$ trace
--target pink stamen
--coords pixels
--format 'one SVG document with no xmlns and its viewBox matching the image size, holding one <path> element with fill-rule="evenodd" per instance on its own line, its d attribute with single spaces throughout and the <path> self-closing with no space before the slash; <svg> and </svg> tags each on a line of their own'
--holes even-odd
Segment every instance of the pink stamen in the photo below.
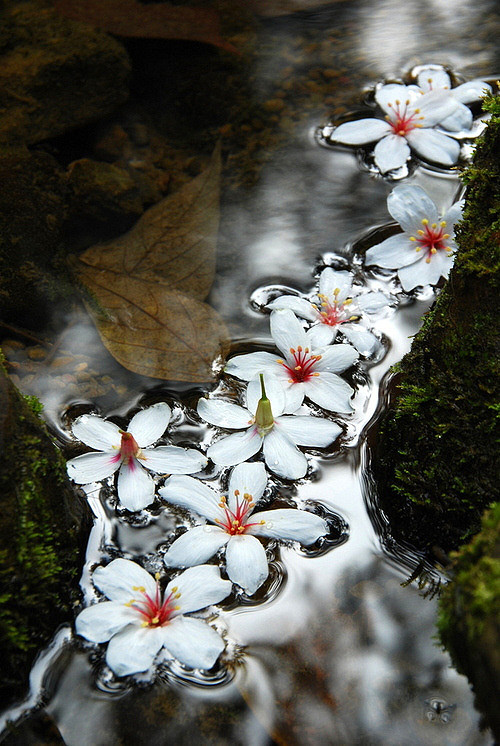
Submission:
<svg viewBox="0 0 500 746">
<path fill-rule="evenodd" d="M 419 236 L 414 238 L 419 247 L 417 250 L 422 250 L 427 254 L 427 258 L 429 261 L 433 254 L 440 250 L 449 250 L 449 248 L 446 244 L 446 240 L 450 235 L 445 233 L 444 226 L 433 224 L 423 224 L 423 229 L 419 231 Z"/>
<path fill-rule="evenodd" d="M 309 380 L 314 376 L 318 376 L 319 373 L 314 372 L 314 367 L 321 358 L 321 355 L 312 355 L 308 348 L 303 349 L 300 345 L 296 350 L 290 347 L 290 351 L 292 359 L 289 364 L 282 361 L 277 361 L 287 370 L 290 375 L 289 381 L 293 383 L 304 382 Z"/>
<path fill-rule="evenodd" d="M 176 597 L 173 593 L 169 593 L 162 601 L 162 595 L 157 581 L 156 583 L 155 596 L 153 600 L 145 591 L 141 591 L 142 598 L 136 599 L 128 605 L 138 611 L 144 620 L 144 626 L 153 627 L 159 627 L 163 626 L 169 622 L 176 608 Z"/>
<path fill-rule="evenodd" d="M 253 526 L 260 525 L 260 522 L 254 522 L 252 523 L 247 520 L 255 505 L 250 495 L 244 495 L 240 503 L 239 495 L 239 491 L 235 490 L 236 502 L 236 507 L 234 511 L 230 510 L 224 498 L 222 499 L 221 504 L 225 516 L 223 520 L 217 520 L 218 525 L 225 531 L 231 535 L 239 535 L 244 534 L 247 530 Z"/>
<path fill-rule="evenodd" d="M 419 121 L 423 118 L 418 116 L 419 110 L 417 109 L 409 108 L 409 101 L 406 101 L 403 106 L 396 100 L 395 105 L 391 105 L 393 115 L 387 118 L 394 134 L 405 137 L 404 136 L 416 128 L 420 127 Z"/>
</svg>

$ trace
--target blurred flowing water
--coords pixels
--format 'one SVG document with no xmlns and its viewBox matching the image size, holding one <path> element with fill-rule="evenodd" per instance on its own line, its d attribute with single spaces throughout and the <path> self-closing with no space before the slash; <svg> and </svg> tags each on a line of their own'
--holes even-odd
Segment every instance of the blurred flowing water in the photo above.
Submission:
<svg viewBox="0 0 500 746">
<path fill-rule="evenodd" d="M 427 595 L 407 580 L 423 560 L 416 551 L 393 542 L 369 475 L 367 434 L 388 401 L 391 366 L 405 354 L 435 296 L 429 290 L 387 312 L 376 324 L 382 343 L 377 358 L 362 365 L 355 379 L 355 413 L 340 419 L 347 424 L 340 452 L 312 456 L 312 471 L 287 492 L 300 505 L 316 500 L 331 520 L 333 538 L 324 551 L 310 554 L 292 547 L 275 547 L 271 576 L 258 602 L 223 603 L 219 626 L 227 632 L 233 665 L 199 677 L 180 667 L 166 670 L 153 685 L 146 680 L 134 687 L 111 676 L 99 656 L 72 644 L 70 630 L 62 628 L 32 673 L 32 700 L 5 714 L 3 723 L 27 713 L 13 733 L 4 732 L 6 744 L 66 743 L 70 746 L 157 746 L 198 743 L 252 746 L 311 744 L 390 746 L 487 746 L 493 742 L 488 731 L 481 731 L 468 682 L 451 667 L 449 658 L 435 642 L 436 599 L 431 596 L 441 580 L 438 570 L 428 567 Z M 268 316 L 258 309 L 278 285 L 309 292 L 320 261 L 347 263 L 361 238 L 390 222 L 385 202 L 392 185 L 360 168 L 354 151 L 321 148 L 314 134 L 326 112 L 319 108 L 285 145 L 271 155 L 257 185 L 244 195 L 223 197 L 217 275 L 210 302 L 225 317 L 238 351 L 270 343 Z M 331 49 L 331 66 L 364 78 L 366 84 L 405 73 L 413 65 L 431 61 L 447 65 L 468 77 L 495 77 L 498 22 L 495 3 L 434 0 L 329 3 L 292 16 L 266 20 L 261 32 L 267 44 L 286 45 L 300 35 L 331 27 L 345 28 L 353 46 Z M 104 354 L 92 324 L 84 315 L 69 319 L 64 348 L 76 355 L 84 349 L 116 385 L 97 402 L 102 414 L 120 419 L 139 403 L 166 398 L 174 407 L 178 444 L 203 444 L 206 434 L 190 413 L 201 391 L 195 387 L 162 385 L 127 373 Z M 95 516 L 82 581 L 84 599 L 91 599 L 90 569 L 103 558 L 103 547 L 133 556 L 152 556 L 172 527 L 168 512 L 159 509 L 135 518 L 118 517 L 105 489 L 87 493 Z M 36 379 L 47 420 L 63 447 L 69 443 L 68 422 L 96 402 L 69 397 L 47 371 Z M 456 174 L 419 167 L 408 181 L 423 186 L 442 209 L 450 205 L 461 189 Z M 263 90 L 277 72 L 269 55 L 255 75 Z M 312 47 L 307 65 L 324 64 L 324 46 Z M 367 278 L 373 288 L 388 287 L 383 275 Z M 51 738 L 36 736 L 45 720 L 51 723 Z M 39 702 L 34 714 L 27 706 Z"/>
</svg>

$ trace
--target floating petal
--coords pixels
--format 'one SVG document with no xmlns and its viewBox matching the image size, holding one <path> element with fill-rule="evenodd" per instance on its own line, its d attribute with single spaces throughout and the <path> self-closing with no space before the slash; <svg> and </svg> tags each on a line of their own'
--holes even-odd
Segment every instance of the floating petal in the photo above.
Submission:
<svg viewBox="0 0 500 746">
<path fill-rule="evenodd" d="M 169 423 L 171 416 L 171 408 L 164 402 L 160 402 L 140 411 L 134 415 L 129 424 L 127 431 L 132 434 L 140 448 L 149 446 L 161 437 L 164 433 Z"/>
<path fill-rule="evenodd" d="M 248 534 L 240 536 L 233 536 L 226 548 L 226 565 L 227 573 L 230 579 L 245 590 L 249 595 L 253 595 L 266 579 L 269 573 L 267 557 L 264 548 L 258 539 Z"/>
</svg>

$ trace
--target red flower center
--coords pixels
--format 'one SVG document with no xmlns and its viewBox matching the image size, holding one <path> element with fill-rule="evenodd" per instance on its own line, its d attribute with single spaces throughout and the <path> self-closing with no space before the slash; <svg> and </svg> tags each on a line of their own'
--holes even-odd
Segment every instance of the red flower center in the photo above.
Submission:
<svg viewBox="0 0 500 746">
<path fill-rule="evenodd" d="M 331 326 L 336 326 L 356 318 L 357 317 L 350 317 L 345 307 L 348 306 L 352 303 L 352 299 L 348 298 L 343 302 L 338 302 L 338 296 L 340 292 L 340 288 L 336 288 L 333 293 L 334 297 L 333 301 L 327 296 L 320 293 L 318 294 L 321 301 L 321 310 L 318 309 L 321 323 Z"/>
<path fill-rule="evenodd" d="M 141 450 L 132 434 L 125 431 L 121 431 L 121 442 L 119 450 L 111 459 L 114 462 L 122 461 L 130 466 L 132 470 L 134 467 L 134 458 L 140 458 Z"/>
<path fill-rule="evenodd" d="M 240 491 L 235 489 L 234 494 L 236 498 L 236 506 L 233 511 L 228 507 L 226 497 L 222 495 L 219 505 L 224 511 L 224 519 L 216 519 L 217 524 L 225 531 L 231 535 L 242 535 L 252 526 L 263 524 L 265 521 L 251 523 L 247 521 L 255 505 L 250 494 L 245 493 L 240 500 Z"/>
<path fill-rule="evenodd" d="M 305 382 L 316 376 L 321 375 L 313 369 L 322 356 L 320 355 L 313 355 L 308 348 L 303 349 L 300 345 L 296 348 L 290 348 L 290 359 L 286 362 L 280 359 L 276 361 L 285 368 L 290 374 L 289 382 L 294 383 Z"/>
<path fill-rule="evenodd" d="M 423 219 L 422 224 L 423 228 L 418 230 L 416 236 L 411 236 L 410 240 L 417 243 L 416 251 L 419 252 L 423 250 L 427 256 L 425 260 L 428 264 L 431 260 L 432 256 L 440 250 L 444 250 L 451 254 L 452 249 L 446 245 L 446 240 L 450 237 L 450 233 L 445 233 L 446 221 L 441 221 L 439 224 L 435 223 L 429 224 L 428 219 Z"/>
<path fill-rule="evenodd" d="M 393 103 L 387 103 L 392 110 L 392 116 L 385 116 L 392 129 L 393 133 L 403 137 L 416 128 L 421 128 L 420 120 L 424 120 L 424 116 L 417 116 L 421 111 L 410 106 L 410 101 L 407 99 L 403 105 L 398 99 Z"/>
<path fill-rule="evenodd" d="M 179 609 L 175 601 L 181 596 L 177 591 L 177 587 L 172 588 L 172 590 L 164 599 L 157 580 L 155 594 L 153 598 L 148 594 L 143 586 L 134 586 L 132 590 L 140 594 L 139 598 L 135 598 L 130 601 L 126 605 L 137 610 L 143 619 L 142 626 L 147 627 L 160 627 L 166 625 L 170 620 L 175 611 Z"/>
</svg>

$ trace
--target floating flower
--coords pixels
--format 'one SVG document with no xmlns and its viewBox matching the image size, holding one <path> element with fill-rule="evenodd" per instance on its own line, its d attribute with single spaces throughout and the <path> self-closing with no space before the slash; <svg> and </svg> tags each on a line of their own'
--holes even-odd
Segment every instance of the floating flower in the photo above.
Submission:
<svg viewBox="0 0 500 746">
<path fill-rule="evenodd" d="M 375 94 L 376 101 L 386 114 L 385 121 L 375 118 L 368 118 L 341 124 L 333 132 L 329 139 L 338 143 L 354 145 L 362 145 L 378 141 L 374 149 L 374 160 L 382 174 L 402 167 L 410 156 L 410 148 L 425 160 L 448 166 L 454 165 L 459 158 L 460 146 L 456 140 L 433 128 L 455 112 L 458 106 L 456 98 L 449 92 L 432 90 L 422 94 L 416 86 L 408 86 L 397 84 L 390 84 L 379 87 Z"/>
<path fill-rule="evenodd" d="M 132 419 L 127 430 L 123 431 L 115 424 L 95 415 L 82 415 L 71 425 L 74 436 L 98 452 L 81 455 L 67 462 L 68 475 L 78 484 L 86 484 L 107 478 L 118 470 L 118 496 L 123 506 L 132 511 L 140 510 L 154 501 L 155 482 L 146 470 L 163 474 L 178 474 L 195 473 L 204 467 L 207 462 L 206 456 L 195 450 L 171 446 L 148 447 L 162 436 L 169 423 L 171 415 L 170 407 L 165 403 L 161 402 L 140 411 Z"/>
<path fill-rule="evenodd" d="M 464 83 L 452 89 L 450 77 L 441 66 L 429 65 L 418 69 L 417 84 L 424 93 L 431 90 L 438 91 L 449 91 L 457 103 L 455 111 L 440 122 L 440 126 L 449 131 L 456 132 L 470 129 L 473 121 L 472 113 L 467 104 L 479 101 L 484 96 L 492 91 L 491 86 L 484 81 L 477 79 Z"/>
<path fill-rule="evenodd" d="M 225 466 L 231 466 L 244 462 L 256 453 L 262 448 L 265 461 L 269 469 L 280 476 L 290 479 L 297 479 L 303 477 L 307 470 L 307 458 L 296 446 L 327 447 L 341 434 L 341 428 L 335 423 L 323 418 L 301 415 L 282 415 L 285 408 L 285 395 L 281 384 L 271 376 L 261 376 L 261 381 L 256 378 L 248 384 L 246 395 L 246 408 L 220 399 L 200 399 L 198 403 L 198 413 L 205 421 L 220 427 L 243 431 L 222 438 L 209 447 L 207 454 L 215 463 Z"/>
<path fill-rule="evenodd" d="M 300 297 L 291 295 L 280 296 L 267 305 L 271 309 L 289 309 L 297 315 L 314 323 L 308 334 L 308 340 L 315 348 L 332 344 L 339 329 L 360 354 L 369 355 L 373 352 L 378 342 L 377 338 L 367 329 L 357 322 L 363 315 L 373 313 L 388 305 L 388 298 L 380 291 L 360 294 L 353 288 L 352 275 L 349 271 L 336 271 L 327 266 L 320 274 L 317 304 Z"/>
<path fill-rule="evenodd" d="M 323 408 L 332 411 L 345 413 L 352 410 L 350 399 L 354 390 L 337 375 L 351 366 L 358 357 L 356 350 L 348 344 L 339 344 L 315 349 L 315 336 L 318 332 L 313 328 L 306 332 L 291 309 L 281 309 L 272 312 L 270 318 L 271 334 L 277 347 L 283 353 L 283 358 L 264 351 L 237 356 L 228 361 L 224 371 L 248 382 L 261 372 L 269 373 L 279 380 L 286 392 L 286 411 L 293 412 L 301 406 L 305 396 Z"/>
<path fill-rule="evenodd" d="M 453 262 L 453 252 L 456 247 L 454 236 L 455 223 L 462 217 L 463 201 L 457 202 L 440 218 L 436 205 L 421 187 L 413 185 L 399 185 L 392 190 L 387 201 L 389 212 L 405 231 L 390 237 L 367 251 L 365 261 L 367 265 L 376 265 L 386 268 L 397 269 L 400 282 L 405 291 L 411 290 L 419 285 L 436 284 L 441 276 L 447 277 Z"/>
<path fill-rule="evenodd" d="M 305 545 L 311 544 L 329 531 L 326 521 L 318 515 L 297 509 L 281 509 L 253 512 L 257 502 L 265 490 L 267 479 L 264 465 L 260 463 L 244 463 L 235 467 L 230 477 L 228 495 L 221 495 L 192 477 L 182 476 L 170 477 L 159 492 L 162 497 L 169 502 L 195 512 L 209 520 L 213 525 L 203 525 L 192 528 L 175 540 L 163 558 L 168 567 L 190 567 L 204 562 L 214 555 L 220 548 L 225 547 L 227 573 L 230 579 L 251 595 L 261 586 L 268 576 L 268 562 L 265 550 L 256 536 L 272 537 L 280 539 L 297 541 Z"/>
<path fill-rule="evenodd" d="M 109 600 L 92 605 L 83 610 L 76 619 L 76 633 L 95 643 L 109 642 L 106 654 L 106 662 L 116 675 L 123 676 L 149 670 L 162 647 L 175 658 L 188 667 L 206 669 L 211 668 L 224 648 L 224 643 L 215 630 L 202 620 L 183 616 L 219 602 L 231 592 L 232 587 L 230 582 L 221 578 L 218 568 L 206 565 L 192 568 L 182 573 L 169 582 L 163 594 L 160 587 L 158 576 L 154 579 L 148 572 L 135 562 L 120 558 L 112 561 L 105 567 L 98 567 L 93 574 L 93 583 Z"/>
</svg>

